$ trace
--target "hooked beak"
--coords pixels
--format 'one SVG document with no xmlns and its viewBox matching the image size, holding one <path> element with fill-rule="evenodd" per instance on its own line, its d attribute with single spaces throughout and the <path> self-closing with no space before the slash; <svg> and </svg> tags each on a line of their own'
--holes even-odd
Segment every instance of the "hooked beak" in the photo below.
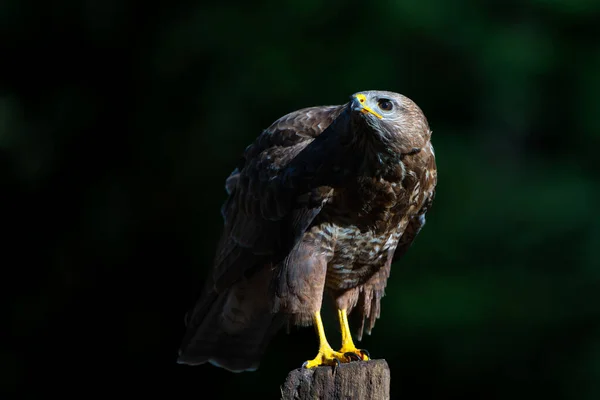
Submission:
<svg viewBox="0 0 600 400">
<path fill-rule="evenodd" d="M 383 118 L 380 114 L 374 111 L 373 109 L 366 105 L 366 96 L 363 94 L 356 94 L 352 96 L 352 111 L 358 111 L 364 113 L 368 113 L 372 114 L 381 120 Z"/>
</svg>

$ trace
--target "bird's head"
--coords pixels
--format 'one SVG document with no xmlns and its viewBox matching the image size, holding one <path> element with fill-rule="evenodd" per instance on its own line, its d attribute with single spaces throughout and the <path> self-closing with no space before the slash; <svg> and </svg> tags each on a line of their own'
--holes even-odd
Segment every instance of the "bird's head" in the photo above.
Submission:
<svg viewBox="0 0 600 400">
<path fill-rule="evenodd" d="M 400 94 L 386 91 L 373 91 L 358 92 L 352 95 L 349 105 L 351 112 L 351 122 L 356 140 L 382 148 L 377 150 L 391 152 L 396 154 L 409 152 L 416 148 L 422 148 L 428 141 L 431 134 L 426 118 L 420 108 L 410 99 Z"/>
</svg>

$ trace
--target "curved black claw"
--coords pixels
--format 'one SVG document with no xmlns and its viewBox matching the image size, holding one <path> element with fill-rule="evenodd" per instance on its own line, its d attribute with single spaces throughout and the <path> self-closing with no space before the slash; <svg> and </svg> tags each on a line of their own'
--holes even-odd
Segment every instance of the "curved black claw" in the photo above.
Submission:
<svg viewBox="0 0 600 400">
<path fill-rule="evenodd" d="M 335 369 L 341 365 L 341 361 L 337 358 L 334 358 L 334 363 L 335 361 L 334 368 Z"/>
<path fill-rule="evenodd" d="M 348 352 L 343 355 L 346 357 L 351 361 L 359 361 L 363 359 L 357 354 L 352 352 Z"/>
<path fill-rule="evenodd" d="M 305 361 L 302 365 L 301 369 L 302 368 L 306 368 L 307 364 L 308 366 L 308 361 Z"/>
<path fill-rule="evenodd" d="M 361 352 L 365 354 L 368 358 L 370 360 L 371 358 L 370 353 L 365 349 L 361 349 Z"/>
</svg>

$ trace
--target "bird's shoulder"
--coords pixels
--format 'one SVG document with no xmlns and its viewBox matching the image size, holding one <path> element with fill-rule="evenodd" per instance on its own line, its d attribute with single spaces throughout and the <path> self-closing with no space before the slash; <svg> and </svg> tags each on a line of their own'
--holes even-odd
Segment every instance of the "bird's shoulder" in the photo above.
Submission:
<svg viewBox="0 0 600 400">
<path fill-rule="evenodd" d="M 238 188 L 236 196 L 245 197 L 254 192 L 253 198 L 260 198 L 259 192 L 264 192 L 265 186 L 275 178 L 281 178 L 281 173 L 297 155 L 326 129 L 331 125 L 344 109 L 344 105 L 334 105 L 330 106 L 317 106 L 300 109 L 282 116 L 274 122 L 259 135 L 254 142 L 246 148 L 237 166 L 226 180 L 226 190 L 229 195 L 234 195 Z"/>
<path fill-rule="evenodd" d="M 343 110 L 343 106 L 337 105 L 335 106 L 317 106 L 300 109 L 282 116 L 274 122 L 259 135 L 255 142 L 248 146 L 244 153 L 244 160 L 248 161 L 266 151 L 277 149 L 288 149 L 296 146 L 300 144 L 307 144 L 322 133 L 340 114 Z"/>
</svg>

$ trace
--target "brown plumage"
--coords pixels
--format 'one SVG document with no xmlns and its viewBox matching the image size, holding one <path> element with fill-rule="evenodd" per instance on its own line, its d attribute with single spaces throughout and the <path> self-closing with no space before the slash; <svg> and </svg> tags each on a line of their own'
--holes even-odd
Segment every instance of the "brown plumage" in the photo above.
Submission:
<svg viewBox="0 0 600 400">
<path fill-rule="evenodd" d="M 255 370 L 270 339 L 285 323 L 303 325 L 316 324 L 321 342 L 319 357 L 307 363 L 308 367 L 329 363 L 333 357 L 345 362 L 355 358 L 343 356 L 349 352 L 367 360 L 361 351 L 355 348 L 350 338 L 344 338 L 341 352 L 332 352 L 324 337 L 318 313 L 325 293 L 333 297 L 336 307 L 358 320 L 357 335 L 360 341 L 364 330 L 369 334 L 380 314 L 380 305 L 392 263 L 405 253 L 425 222 L 425 214 L 433 199 L 437 177 L 434 153 L 430 140 L 431 134 L 426 118 L 414 102 L 399 94 L 381 91 L 366 91 L 355 94 L 346 105 L 305 108 L 286 115 L 271 125 L 246 149 L 241 162 L 225 182 L 229 196 L 222 209 L 224 228 L 205 291 L 187 319 L 187 331 L 180 351 L 179 362 L 194 365 L 209 362 L 233 371 Z M 343 333 L 345 323 L 340 313 Z"/>
</svg>

